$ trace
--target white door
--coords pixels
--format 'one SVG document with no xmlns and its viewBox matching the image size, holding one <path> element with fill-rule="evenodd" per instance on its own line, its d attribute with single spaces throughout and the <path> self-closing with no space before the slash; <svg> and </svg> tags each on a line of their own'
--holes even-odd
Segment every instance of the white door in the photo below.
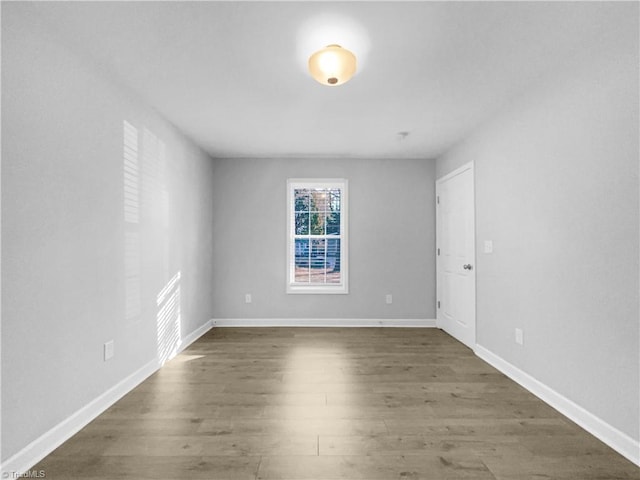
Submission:
<svg viewBox="0 0 640 480">
<path fill-rule="evenodd" d="M 475 319 L 476 315 L 475 288 L 475 254 L 474 181 L 473 164 L 469 163 L 436 181 L 437 235 L 437 325 L 470 348 L 475 349 Z"/>
</svg>

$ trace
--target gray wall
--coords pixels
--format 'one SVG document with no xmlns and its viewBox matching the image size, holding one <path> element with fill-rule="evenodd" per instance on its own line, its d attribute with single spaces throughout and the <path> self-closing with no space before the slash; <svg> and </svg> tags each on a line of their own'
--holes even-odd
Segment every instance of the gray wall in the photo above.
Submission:
<svg viewBox="0 0 640 480">
<path fill-rule="evenodd" d="M 216 318 L 316 318 L 435 319 L 435 271 L 434 162 L 427 160 L 323 160 L 319 159 L 293 160 L 256 159 L 252 160 L 227 159 L 215 161 L 214 214 L 215 221 L 214 314 Z M 349 269 L 350 282 L 348 295 L 289 295 L 285 294 L 286 254 L 286 178 L 314 178 L 347 178 L 349 182 Z M 244 304 L 244 293 L 252 293 L 253 303 Z M 393 304 L 387 305 L 384 298 L 387 293 L 393 294 Z"/>
<path fill-rule="evenodd" d="M 142 366 L 168 355 L 176 343 L 212 317 L 212 161 L 157 115 L 86 67 L 87 63 L 65 49 L 37 23 L 37 18 L 21 15 L 22 5 L 2 4 L 2 457 L 4 461 Z M 123 121 L 137 129 L 139 168 L 138 223 L 124 222 Z M 103 362 L 103 342 L 115 341 L 115 358 Z M 158 293 L 179 271 L 181 277 L 158 303 Z M 170 301 L 175 301 L 181 311 L 173 310 L 160 310 Z"/>
<path fill-rule="evenodd" d="M 560 72 L 545 79 L 437 162 L 438 177 L 466 162 L 475 161 L 477 224 L 477 337 L 478 343 L 637 440 L 640 419 L 638 274 L 639 270 L 638 109 L 638 5 L 630 4 L 629 20 L 567 62 Z M 514 343 L 514 328 L 524 329 L 524 347 Z M 494 254 L 482 254 L 482 241 L 491 239 L 494 244 Z"/>
</svg>

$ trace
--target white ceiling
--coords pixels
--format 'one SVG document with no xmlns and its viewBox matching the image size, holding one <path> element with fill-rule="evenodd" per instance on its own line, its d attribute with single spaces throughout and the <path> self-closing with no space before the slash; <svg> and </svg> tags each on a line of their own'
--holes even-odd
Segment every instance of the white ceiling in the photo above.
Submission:
<svg viewBox="0 0 640 480">
<path fill-rule="evenodd" d="M 87 60 L 136 93 L 214 157 L 318 157 L 435 158 L 510 100 L 559 66 L 569 56 L 597 41 L 621 19 L 614 3 L 606 2 L 392 2 L 47 2 L 30 4 L 33 14 L 39 16 Z M 349 83 L 339 87 L 322 87 L 306 73 L 306 58 L 312 48 L 325 46 L 319 43 L 342 43 L 359 57 L 359 71 Z M 336 39 L 331 41 L 325 33 L 334 31 Z M 410 132 L 403 141 L 397 133 Z"/>
</svg>

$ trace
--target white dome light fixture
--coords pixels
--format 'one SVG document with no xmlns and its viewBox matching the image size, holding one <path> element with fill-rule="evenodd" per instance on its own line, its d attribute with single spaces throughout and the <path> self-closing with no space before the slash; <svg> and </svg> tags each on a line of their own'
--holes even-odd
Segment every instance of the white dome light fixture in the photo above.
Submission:
<svg viewBox="0 0 640 480">
<path fill-rule="evenodd" d="M 340 45 L 332 44 L 314 53 L 309 57 L 308 64 L 309 72 L 315 80 L 324 85 L 331 86 L 338 86 L 347 82 L 356 73 L 356 56 L 351 52 L 343 48 Z"/>
</svg>

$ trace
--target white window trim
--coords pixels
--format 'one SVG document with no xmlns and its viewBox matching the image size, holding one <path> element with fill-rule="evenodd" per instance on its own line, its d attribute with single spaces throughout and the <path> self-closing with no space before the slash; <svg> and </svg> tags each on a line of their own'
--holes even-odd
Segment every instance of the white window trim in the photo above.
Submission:
<svg viewBox="0 0 640 480">
<path fill-rule="evenodd" d="M 286 290 L 286 294 L 348 294 L 348 185 L 348 180 L 339 178 L 325 179 L 306 178 L 300 179 L 287 179 L 287 219 Z M 303 188 L 341 188 L 340 233 L 340 262 L 341 282 L 337 284 L 312 285 L 304 284 L 296 284 L 294 280 L 295 262 L 294 219 L 294 207 L 293 194 L 295 189 Z"/>
</svg>

